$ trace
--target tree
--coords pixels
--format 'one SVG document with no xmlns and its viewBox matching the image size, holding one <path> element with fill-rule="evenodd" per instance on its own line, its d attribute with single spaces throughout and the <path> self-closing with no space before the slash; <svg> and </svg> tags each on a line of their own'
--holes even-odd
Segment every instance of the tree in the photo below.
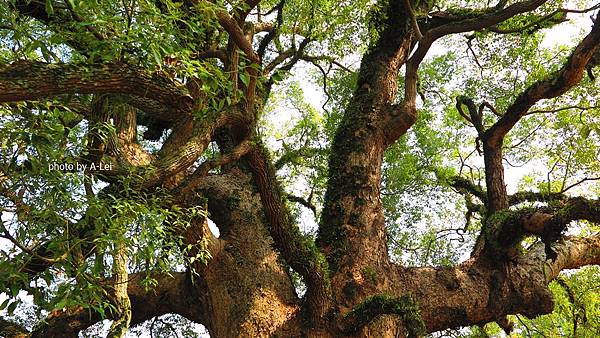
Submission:
<svg viewBox="0 0 600 338">
<path fill-rule="evenodd" d="M 30 331 L 8 319 L 0 321 L 0 333 L 10 336 L 71 337 L 103 319 L 112 319 L 109 337 L 122 337 L 130 327 L 165 314 L 176 314 L 205 326 L 213 337 L 251 337 L 418 336 L 447 329 L 496 322 L 505 330 L 512 330 L 506 316 L 517 314 L 532 318 L 552 312 L 555 304 L 548 285 L 564 270 L 600 264 L 600 240 L 592 225 L 600 222 L 600 201 L 588 197 L 600 170 L 598 158 L 600 115 L 596 105 L 593 67 L 600 63 L 600 20 L 596 20 L 573 48 L 550 55 L 539 52 L 542 30 L 563 23 L 571 13 L 591 13 L 600 6 L 566 7 L 562 1 L 499 1 L 495 6 L 448 1 L 258 1 L 130 0 L 101 2 L 14 0 L 2 5 L 2 40 L 0 80 L 2 159 L 0 173 L 3 237 L 10 245 L 2 254 L 0 286 L 10 297 L 1 305 L 13 314 L 21 291 L 31 294 L 43 320 Z M 455 210 L 466 210 L 467 224 L 446 225 L 446 229 L 476 237 L 469 259 L 425 259 L 423 267 L 405 263 L 409 239 L 401 236 L 414 213 L 409 199 L 439 192 L 463 196 Z M 277 149 L 269 150 L 265 118 L 283 88 L 276 86 L 301 63 L 313 65 L 320 73 L 328 114 L 320 122 L 295 85 L 288 86 L 285 100 L 305 113 Z M 554 163 L 545 180 L 532 176 L 522 182 L 520 192 L 507 193 L 504 164 L 515 158 L 536 163 Z M 451 53 L 426 60 L 436 40 L 462 47 L 452 37 L 464 36 L 473 62 L 465 63 Z M 299 206 L 320 215 L 316 234 L 299 231 Z M 349 69 L 341 63 L 344 55 L 363 49 L 359 70 Z M 312 191 L 302 196 L 290 193 L 300 175 Z M 447 242 L 430 230 L 429 246 Z M 209 229 L 209 217 L 220 230 L 218 239 Z M 483 158 L 481 171 L 471 163 L 479 154 Z M 513 74 L 514 66 L 527 68 L 528 74 Z M 574 313 L 574 333 L 583 317 Z"/>
</svg>

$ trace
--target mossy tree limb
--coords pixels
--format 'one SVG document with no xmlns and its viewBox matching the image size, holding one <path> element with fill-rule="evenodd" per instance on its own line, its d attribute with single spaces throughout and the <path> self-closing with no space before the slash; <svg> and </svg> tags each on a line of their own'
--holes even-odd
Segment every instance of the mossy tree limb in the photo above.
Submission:
<svg viewBox="0 0 600 338">
<path fill-rule="evenodd" d="M 507 254 L 513 251 L 527 235 L 539 236 L 546 245 L 546 253 L 549 258 L 556 258 L 555 252 L 551 249 L 550 245 L 560 240 L 564 232 L 571 221 L 582 220 L 600 224 L 600 201 L 576 197 L 567 200 L 557 205 L 537 208 L 529 208 L 513 211 L 505 210 L 494 213 L 488 217 L 484 228 L 487 242 L 487 255 L 491 257 L 501 256 L 507 258 Z"/>
<path fill-rule="evenodd" d="M 426 333 L 426 329 L 425 324 L 420 316 L 418 305 L 411 295 L 403 295 L 399 297 L 395 297 L 386 295 L 376 295 L 368 298 L 354 308 L 344 316 L 342 331 L 349 333 L 356 332 L 374 320 L 379 316 L 389 314 L 396 315 L 400 317 L 405 327 L 408 337 L 414 338 L 422 336 Z"/>
<path fill-rule="evenodd" d="M 268 152 L 261 143 L 257 143 L 247 156 L 262 202 L 269 226 L 269 230 L 277 248 L 290 266 L 303 277 L 307 287 L 307 292 L 305 298 L 309 318 L 313 325 L 319 326 L 331 304 L 331 284 L 329 278 L 329 269 L 325 257 L 316 246 L 313 240 L 306 235 L 302 234 L 297 226 L 290 217 L 290 213 L 286 205 L 285 193 L 277 180 L 273 163 L 269 158 Z"/>
</svg>

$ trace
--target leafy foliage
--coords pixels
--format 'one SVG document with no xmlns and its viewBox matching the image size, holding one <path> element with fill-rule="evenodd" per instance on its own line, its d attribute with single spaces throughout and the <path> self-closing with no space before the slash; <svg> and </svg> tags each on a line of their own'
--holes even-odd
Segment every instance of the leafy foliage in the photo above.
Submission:
<svg viewBox="0 0 600 338">
<path fill-rule="evenodd" d="M 265 15 L 278 28 L 264 54 L 262 66 L 250 62 L 251 56 L 237 50 L 238 64 L 225 68 L 223 57 L 206 57 L 201 53 L 220 51 L 229 46 L 231 34 L 218 22 L 220 10 L 245 11 L 245 2 L 145 0 L 101 1 L 45 1 L 43 11 L 19 14 L 17 1 L 0 2 L 0 64 L 34 61 L 96 65 L 112 62 L 133 65 L 169 79 L 176 86 L 196 89 L 203 100 L 196 98 L 195 120 L 244 104 L 246 89 L 256 77 L 259 93 L 269 93 L 264 111 L 258 112 L 260 133 L 275 157 L 275 167 L 287 194 L 307 203 L 294 203 L 288 198 L 311 245 L 323 204 L 333 137 L 356 86 L 358 58 L 379 37 L 387 1 L 261 1 L 262 11 L 280 6 L 283 16 Z M 198 207 L 184 209 L 167 205 L 174 197 L 162 189 L 147 194 L 133 186 L 141 174 L 136 170 L 111 180 L 101 180 L 77 168 L 90 153 L 92 127 L 103 142 L 116 136 L 114 120 L 93 125 L 84 119 L 97 96 L 79 94 L 0 106 L 0 183 L 17 195 L 0 194 L 2 246 L 0 250 L 0 292 L 5 293 L 0 309 L 11 315 L 39 319 L 52 310 L 82 306 L 105 317 L 118 310 L 108 295 L 116 242 L 122 241 L 127 246 L 128 272 L 146 275 L 141 284 L 149 290 L 157 285 L 151 273 L 175 271 L 210 260 L 207 240 L 194 244 L 186 243 L 179 231 L 207 217 L 206 201 L 201 200 Z M 584 6 L 591 1 L 552 1 L 534 11 L 512 18 L 488 30 L 444 38 L 439 49 L 419 69 L 419 119 L 413 127 L 385 152 L 381 190 L 389 251 L 394 260 L 410 266 L 433 265 L 452 266 L 467 258 L 481 228 L 484 215 L 464 217 L 478 201 L 465 199 L 449 182 L 456 174 L 481 185 L 484 178 L 483 160 L 477 133 L 456 108 L 456 98 L 462 95 L 495 107 L 483 110 L 483 124 L 490 127 L 524 89 L 559 70 L 570 53 L 570 46 L 547 42 L 564 21 L 566 4 Z M 504 149 L 509 189 L 596 196 L 600 190 L 600 105 L 595 81 L 585 78 L 579 86 L 558 98 L 539 102 L 506 137 Z M 551 285 L 557 304 L 553 314 L 533 319 L 514 317 L 516 336 L 600 336 L 597 267 L 570 272 Z M 466 16 L 482 14 L 486 5 L 480 1 L 416 1 L 414 5 Z M 162 317 L 143 327 L 167 337 L 174 329 L 192 336 L 192 327 L 173 317 Z M 462 336 L 500 335 L 500 327 L 492 324 L 452 333 Z M 155 156 L 172 126 L 166 126 L 155 143 L 138 137 L 144 149 Z M 297 55 L 305 61 L 298 63 L 278 63 L 278 56 L 301 48 L 303 40 L 311 43 Z M 598 233 L 598 227 L 587 222 L 579 222 L 572 233 L 586 235 Z M 213 144 L 199 159 L 218 160 L 219 149 Z M 53 263 L 31 279 L 26 267 Z M 270 32 L 258 32 L 251 44 L 256 48 Z M 33 298 L 35 308 L 22 305 L 23 291 Z M 428 21 L 431 13 L 416 12 L 418 19 Z M 512 209 L 531 207 L 537 202 L 523 202 Z M 115 96 L 113 111 L 119 111 L 118 101 L 128 99 Z M 302 282 L 297 272 L 291 271 L 299 286 Z M 139 135 L 150 126 L 138 126 Z"/>
</svg>

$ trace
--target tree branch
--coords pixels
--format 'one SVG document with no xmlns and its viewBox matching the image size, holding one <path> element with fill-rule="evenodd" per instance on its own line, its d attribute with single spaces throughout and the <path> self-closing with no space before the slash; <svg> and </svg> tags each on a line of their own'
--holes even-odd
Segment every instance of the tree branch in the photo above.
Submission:
<svg viewBox="0 0 600 338">
<path fill-rule="evenodd" d="M 275 25 L 273 22 L 258 22 L 251 25 L 253 25 L 253 29 L 255 33 L 260 32 L 269 32 L 274 29 Z"/>
<path fill-rule="evenodd" d="M 554 305 L 552 295 L 548 288 L 548 283 L 557 277 L 562 270 L 579 268 L 588 265 L 600 265 L 600 235 L 589 237 L 565 237 L 553 246 L 557 254 L 556 260 L 547 260 L 543 243 L 538 243 L 512 261 L 506 263 L 501 270 L 490 266 L 490 262 L 482 259 L 471 259 L 455 267 L 431 267 L 399 268 L 396 283 L 393 287 L 394 295 L 413 294 L 415 300 L 419 305 L 422 318 L 429 333 L 447 328 L 483 324 L 497 320 L 511 314 L 523 314 L 530 318 L 552 312 Z"/>
<path fill-rule="evenodd" d="M 199 59 L 203 59 L 216 58 L 220 60 L 225 64 L 228 62 L 228 59 L 226 51 L 219 49 L 215 49 L 213 50 L 208 50 L 194 53 L 192 57 Z"/>
<path fill-rule="evenodd" d="M 544 109 L 529 111 L 524 115 L 540 114 L 553 113 L 560 112 L 566 110 L 576 109 L 581 111 L 585 111 L 589 110 L 598 109 L 600 108 L 600 106 L 591 106 L 587 107 L 574 105 L 575 106 L 568 106 L 555 109 Z"/>
<path fill-rule="evenodd" d="M 560 242 L 556 243 L 553 247 L 556 253 L 556 258 L 553 260 L 546 263 L 547 269 L 547 280 L 548 282 L 559 276 L 559 274 L 562 270 L 579 268 L 588 265 L 600 265 L 600 235 L 594 235 L 596 236 L 582 237 L 565 236 Z"/>
<path fill-rule="evenodd" d="M 230 37 L 235 43 L 237 47 L 241 49 L 252 63 L 260 63 L 260 57 L 254 50 L 250 42 L 246 37 L 242 28 L 238 24 L 236 20 L 224 9 L 216 9 L 215 11 L 219 24 L 228 32 Z"/>
<path fill-rule="evenodd" d="M 307 288 L 305 299 L 310 321 L 315 325 L 319 325 L 331 303 L 331 290 L 328 267 L 324 256 L 316 247 L 313 240 L 301 234 L 297 226 L 291 221 L 289 213 L 285 204 L 284 194 L 276 178 L 275 169 L 262 145 L 258 145 L 246 155 L 259 191 L 269 226 L 269 230 L 277 248 L 281 252 L 282 256 L 289 265 L 304 278 Z"/>
<path fill-rule="evenodd" d="M 487 196 L 485 191 L 479 186 L 475 184 L 469 180 L 463 177 L 459 176 L 454 176 L 448 179 L 448 184 L 462 193 L 468 193 L 480 199 L 484 204 L 487 203 Z"/>
<path fill-rule="evenodd" d="M 533 32 L 541 29 L 546 28 L 568 21 L 567 16 L 568 13 L 587 13 L 600 8 L 600 5 L 596 4 L 588 8 L 582 9 L 574 9 L 560 8 L 548 14 L 535 19 L 530 19 L 528 23 L 520 27 L 509 29 L 504 29 L 493 26 L 489 28 L 489 31 L 499 34 L 509 34 L 527 32 Z"/>
<path fill-rule="evenodd" d="M 419 25 L 417 21 L 415 13 L 411 5 L 411 0 L 404 0 L 404 5 L 407 10 L 409 13 L 410 22 L 413 30 L 413 34 L 414 34 L 417 40 L 419 40 L 423 38 Z"/>
<path fill-rule="evenodd" d="M 600 223 L 600 200 L 590 200 L 580 197 L 573 197 L 556 206 L 552 206 L 511 211 L 506 210 L 492 214 L 487 220 L 484 228 L 487 244 L 487 254 L 492 257 L 514 258 L 511 250 L 515 249 L 526 235 L 532 235 L 539 236 L 546 246 L 546 254 L 549 258 L 556 259 L 556 254 L 550 246 L 559 240 L 570 222 L 576 220 L 584 220 L 595 223 Z"/>
<path fill-rule="evenodd" d="M 385 295 L 377 295 L 368 298 L 345 315 L 343 319 L 343 326 L 342 331 L 348 334 L 355 332 L 367 325 L 379 316 L 386 314 L 394 314 L 400 317 L 407 331 L 407 337 L 411 338 L 422 337 L 426 332 L 425 324 L 421 319 L 418 305 L 411 295 L 405 295 L 396 297 Z"/>
<path fill-rule="evenodd" d="M 469 17 L 463 20 L 453 21 L 430 29 L 424 32 L 423 37 L 419 42 L 419 46 L 413 54 L 409 63 L 414 67 L 422 61 L 432 44 L 438 39 L 447 35 L 479 30 L 490 27 L 499 23 L 507 20 L 517 15 L 534 10 L 548 1 L 546 0 L 531 0 L 516 3 L 504 8 L 499 9 L 491 12 L 485 12 L 481 15 L 476 15 L 473 17 Z"/>
<path fill-rule="evenodd" d="M 509 196 L 509 205 L 516 205 L 525 202 L 547 202 L 564 200 L 568 198 L 563 192 L 539 192 L 525 191 L 521 191 Z"/>
<path fill-rule="evenodd" d="M 270 13 L 276 10 L 277 12 L 277 16 L 275 21 L 274 28 L 268 32 L 266 36 L 260 41 L 257 51 L 258 56 L 262 59 L 264 58 L 268 45 L 275 39 L 278 34 L 278 29 L 283 23 L 283 9 L 285 4 L 285 0 L 281 0 L 269 13 Z"/>
<path fill-rule="evenodd" d="M 294 195 L 290 194 L 286 194 L 286 198 L 290 201 L 298 203 L 312 211 L 314 216 L 316 217 L 317 215 L 317 211 L 316 206 L 309 201 L 301 197 Z"/>
<path fill-rule="evenodd" d="M 146 277 L 146 273 L 141 273 L 130 275 L 128 285 L 128 295 L 131 300 L 132 315 L 131 320 L 131 325 L 139 324 L 154 317 L 170 313 L 176 313 L 198 323 L 205 323 L 207 318 L 200 305 L 204 302 L 202 293 L 193 290 L 198 286 L 193 285 L 188 274 L 179 272 L 171 272 L 173 273 L 150 276 L 158 281 L 157 286 L 147 291 L 139 283 Z M 79 332 L 104 319 L 98 313 L 89 311 L 81 307 L 66 309 L 56 309 L 50 312 L 43 324 L 37 327 L 31 334 L 31 338 L 58 337 L 77 337 Z M 108 319 L 113 319 L 112 312 L 107 310 Z"/>
<path fill-rule="evenodd" d="M 424 33 L 422 38 L 418 40 L 418 47 L 406 63 L 404 100 L 402 104 L 394 110 L 400 111 L 396 115 L 402 116 L 404 121 L 408 117 L 412 116 L 416 119 L 415 104 L 416 100 L 418 76 L 417 72 L 420 64 L 435 41 L 440 38 L 447 35 L 483 29 L 499 23 L 517 15 L 523 13 L 533 10 L 546 2 L 548 0 L 533 0 L 516 3 L 507 7 L 489 13 L 484 11 L 485 14 L 466 19 L 448 23 L 428 30 Z M 393 130 L 387 131 L 388 138 L 394 140 L 400 135 L 404 133 L 404 126 L 407 122 L 400 122 L 400 128 L 392 128 L 399 129 L 400 133 Z M 408 118 L 408 123 L 412 120 Z"/>
<path fill-rule="evenodd" d="M 459 96 L 456 98 L 457 104 L 456 102 L 456 107 L 460 115 L 462 116 L 474 126 L 480 136 L 485 132 L 485 127 L 483 124 L 482 113 L 482 109 L 478 110 L 473 100 L 469 98 L 463 96 Z M 468 111 L 468 116 L 463 110 L 463 105 L 467 107 Z"/>
<path fill-rule="evenodd" d="M 190 114 L 193 106 L 193 100 L 187 92 L 176 85 L 173 81 L 158 74 L 151 74 L 140 68 L 123 64 L 104 64 L 88 65 L 66 64 L 50 64 L 38 62 L 22 61 L 0 67 L 0 102 L 12 102 L 38 99 L 66 94 L 73 94 L 77 93 L 86 94 L 125 94 L 153 100 L 169 108 L 172 114 L 170 119 Z"/>
<path fill-rule="evenodd" d="M 533 20 L 523 26 L 510 29 L 505 29 L 499 28 L 495 26 L 490 27 L 489 30 L 497 34 L 510 34 L 526 32 L 531 32 L 559 24 L 568 21 L 567 16 L 567 12 L 559 9 L 555 11 L 536 20 Z"/>
<path fill-rule="evenodd" d="M 180 198 L 186 198 L 187 194 L 193 191 L 201 184 L 204 177 L 208 174 L 210 170 L 237 160 L 244 156 L 252 149 L 253 145 L 251 141 L 245 140 L 235 147 L 232 151 L 212 160 L 205 161 L 175 189 L 174 196 L 180 196 Z"/>
<path fill-rule="evenodd" d="M 522 117 L 526 115 L 530 108 L 540 100 L 552 98 L 562 95 L 581 81 L 587 66 L 600 48 L 600 20 L 596 20 L 591 32 L 581 41 L 573 51 L 567 61 L 559 71 L 545 79 L 535 83 L 522 92 L 506 111 L 504 115 L 491 127 L 485 133 L 483 138 L 487 139 L 492 144 L 500 144 L 503 138 Z"/>
<path fill-rule="evenodd" d="M 184 141 L 182 145 L 175 148 L 174 151 L 165 152 L 161 151 L 156 159 L 150 164 L 151 168 L 145 172 L 146 174 L 140 183 L 143 189 L 148 189 L 160 185 L 172 188 L 178 184 L 183 177 L 179 174 L 191 167 L 207 148 L 212 138 L 215 131 L 232 120 L 229 111 L 213 111 L 202 119 L 194 122 L 191 137 Z"/>
</svg>

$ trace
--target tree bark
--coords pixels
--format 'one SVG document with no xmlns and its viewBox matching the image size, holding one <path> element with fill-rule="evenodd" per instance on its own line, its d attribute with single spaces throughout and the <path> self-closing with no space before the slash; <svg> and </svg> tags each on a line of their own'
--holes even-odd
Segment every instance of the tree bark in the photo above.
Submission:
<svg viewBox="0 0 600 338">
<path fill-rule="evenodd" d="M 170 312 L 204 325 L 213 337 L 415 337 L 439 330 L 496 321 L 510 314 L 521 313 L 531 317 L 551 312 L 554 303 L 547 285 L 563 269 L 600 263 L 600 237 L 566 238 L 561 233 L 572 219 L 600 222 L 599 202 L 582 199 L 564 200 L 564 207 L 545 207 L 526 212 L 510 210 L 502 162 L 502 141 L 509 131 L 538 100 L 559 96 L 578 83 L 600 48 L 600 24 L 597 20 L 590 34 L 579 44 L 560 71 L 526 89 L 491 128 L 486 129 L 472 100 L 460 100 L 469 106 L 471 119 L 483 144 L 486 179 L 486 191 L 457 180 L 453 183 L 481 200 L 487 208 L 482 238 L 491 243 L 465 262 L 453 267 L 403 267 L 389 261 L 383 208 L 380 195 L 384 152 L 417 121 L 417 70 L 430 47 L 437 39 L 450 34 L 487 29 L 519 14 L 534 10 L 547 1 L 532 0 L 476 11 L 443 20 L 439 12 L 431 25 L 419 21 L 415 11 L 428 13 L 432 2 L 382 1 L 373 6 L 383 15 L 373 17 L 373 40 L 361 63 L 357 86 L 331 144 L 327 189 L 316 242 L 301 233 L 291 216 L 273 165 L 256 132 L 257 114 L 264 106 L 259 97 L 268 94 L 273 78 L 257 91 L 257 74 L 289 70 L 304 54 L 308 38 L 265 66 L 261 60 L 276 34 L 267 33 L 256 52 L 244 19 L 260 1 L 248 0 L 244 9 L 215 8 L 216 21 L 228 36 L 227 49 L 206 53 L 222 60 L 233 89 L 242 89 L 244 97 L 218 111 L 194 117 L 205 96 L 191 78 L 186 87 L 174 79 L 122 63 L 81 65 L 18 62 L 0 67 L 0 102 L 43 99 L 68 94 L 127 95 L 130 110 L 114 118 L 117 135 L 106 144 L 92 137 L 92 146 L 99 149 L 90 161 L 111 160 L 145 175 L 129 187 L 147 194 L 166 189 L 175 195 L 173 201 L 164 201 L 165 207 L 191 208 L 204 205 L 220 231 L 219 239 L 210 234 L 207 217 L 195 217 L 185 229 L 167 224 L 183 241 L 188 261 L 186 273 L 156 274 L 158 286 L 149 291 L 141 288 L 139 274 L 126 275 L 126 253 L 120 241 L 116 240 L 114 282 L 117 307 L 123 311 L 108 315 L 114 321 L 114 336 L 122 336 L 130 320 L 131 326 Z M 46 321 L 32 332 L 31 337 L 76 337 L 78 332 L 101 320 L 99 314 L 80 308 L 52 310 Z M 166 128 L 172 130 L 160 150 L 150 155 L 137 143 L 138 116 L 133 107 L 143 110 L 143 117 L 169 123 L 150 135 L 160 137 Z M 516 245 L 526 234 L 539 236 L 544 240 L 523 253 L 492 262 L 490 258 Z M 40 3 L 16 1 L 20 12 L 48 23 L 65 17 L 41 13 Z M 221 157 L 197 163 L 211 142 L 218 143 Z M 299 273 L 308 290 L 302 297 L 296 293 L 291 272 Z M 403 98 L 398 99 L 398 74 L 405 65 Z M 0 194 L 15 196 L 3 186 L 10 179 L 0 172 Z M 52 260 L 40 257 L 44 263 L 31 271 L 32 275 L 51 266 Z M 280 25 L 284 1 L 275 7 Z M 20 330 L 17 326 L 0 323 L 0 329 Z M 191 260 L 208 252 L 211 257 L 205 261 Z M 248 72 L 247 82 L 239 78 L 242 71 Z M 184 11 L 196 1 L 183 2 Z M 85 118 L 94 120 L 94 108 Z M 549 256 L 549 241 L 555 247 Z"/>
<path fill-rule="evenodd" d="M 209 315 L 203 323 L 208 329 L 212 337 L 267 337 L 271 336 L 298 337 L 303 335 L 300 312 L 300 301 L 294 290 L 288 271 L 280 263 L 280 256 L 273 248 L 273 242 L 268 233 L 268 227 L 261 205 L 261 200 L 251 182 L 251 177 L 236 169 L 225 175 L 209 177 L 197 190 L 210 197 L 208 207 L 211 218 L 220 229 L 219 250 L 205 266 L 197 266 L 197 272 L 201 275 L 197 277 L 198 289 L 207 298 L 204 307 Z"/>
</svg>

